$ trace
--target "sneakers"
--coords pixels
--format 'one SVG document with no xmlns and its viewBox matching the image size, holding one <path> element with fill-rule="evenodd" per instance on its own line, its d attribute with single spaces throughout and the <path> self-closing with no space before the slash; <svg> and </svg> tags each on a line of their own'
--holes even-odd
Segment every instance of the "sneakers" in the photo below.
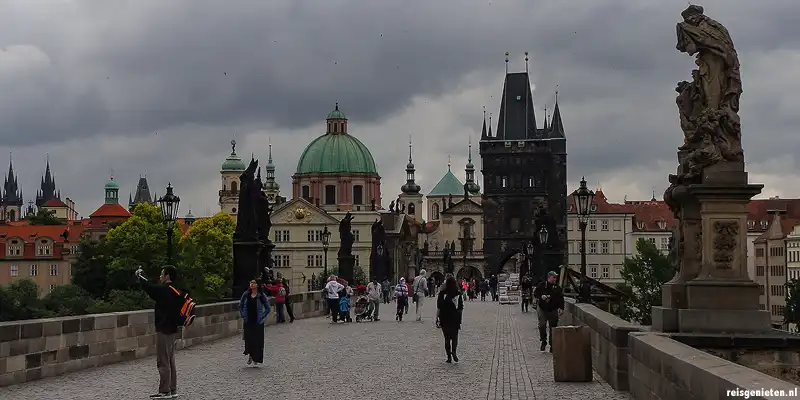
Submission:
<svg viewBox="0 0 800 400">
<path fill-rule="evenodd" d="M 171 392 L 160 392 L 149 396 L 150 399 L 170 399 L 174 398 Z M 177 398 L 177 393 L 176 396 Z"/>
</svg>

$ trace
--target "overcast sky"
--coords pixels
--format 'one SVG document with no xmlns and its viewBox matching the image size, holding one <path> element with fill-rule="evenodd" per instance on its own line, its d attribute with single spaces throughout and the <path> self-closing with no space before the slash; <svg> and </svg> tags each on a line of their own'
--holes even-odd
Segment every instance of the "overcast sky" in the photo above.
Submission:
<svg viewBox="0 0 800 400">
<path fill-rule="evenodd" d="M 584 174 L 594 188 L 599 184 L 610 199 L 649 199 L 654 189 L 659 199 L 676 164 L 675 153 L 682 140 L 674 98 L 676 82 L 689 79 L 694 60 L 675 49 L 675 26 L 687 2 L 675 0 L 501 0 L 309 1 L 217 0 L 0 0 L 0 165 L 7 165 L 10 151 L 27 201 L 36 193 L 48 151 L 62 197 L 73 198 L 84 217 L 103 203 L 103 187 L 112 168 L 126 200 L 140 174 L 146 174 L 153 190 L 161 195 L 169 180 L 182 200 L 181 215 L 190 207 L 196 216 L 216 213 L 220 164 L 230 152 L 229 140 L 236 138 L 241 156 L 253 152 L 265 162 L 269 140 L 273 143 L 278 176 L 286 196 L 299 154 L 310 140 L 325 132 L 324 118 L 337 102 L 350 119 L 349 130 L 370 148 L 383 178 L 384 206 L 393 200 L 404 180 L 408 136 L 413 135 L 417 181 L 427 193 L 446 171 L 448 154 L 452 154 L 453 170 L 463 181 L 468 139 L 479 139 L 483 106 L 497 116 L 504 77 L 503 52 L 511 52 L 510 71 L 524 71 L 523 53 L 528 50 L 537 121 L 541 125 L 545 106 L 552 110 L 556 84 L 568 143 L 569 188 L 573 188 Z M 751 181 L 766 184 L 763 195 L 800 196 L 800 181 L 795 154 L 800 154 L 800 76 L 800 1 L 753 1 L 715 0 L 702 2 L 707 14 L 729 28 L 740 57 L 744 91 L 741 104 L 744 145 Z"/>
</svg>

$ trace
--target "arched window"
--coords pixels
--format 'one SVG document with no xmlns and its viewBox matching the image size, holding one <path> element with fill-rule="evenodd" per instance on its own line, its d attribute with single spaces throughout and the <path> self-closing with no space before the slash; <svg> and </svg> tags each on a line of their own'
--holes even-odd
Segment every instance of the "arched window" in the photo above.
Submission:
<svg viewBox="0 0 800 400">
<path fill-rule="evenodd" d="M 409 203 L 407 211 L 408 215 L 415 215 L 415 204 L 413 203 Z"/>
<path fill-rule="evenodd" d="M 231 192 L 236 193 L 238 192 L 238 185 L 236 181 L 232 181 L 234 182 L 231 182 Z"/>
<path fill-rule="evenodd" d="M 437 220 L 439 219 L 439 215 L 440 209 L 438 203 L 434 203 L 432 207 L 432 215 L 431 219 L 433 220 Z"/>
</svg>

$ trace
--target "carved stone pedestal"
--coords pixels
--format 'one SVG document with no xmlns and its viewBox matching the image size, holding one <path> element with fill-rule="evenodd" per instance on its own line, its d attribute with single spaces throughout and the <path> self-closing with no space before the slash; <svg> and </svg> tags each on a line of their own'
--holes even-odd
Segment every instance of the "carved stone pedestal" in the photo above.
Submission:
<svg viewBox="0 0 800 400">
<path fill-rule="evenodd" d="M 351 286 L 355 286 L 354 277 L 354 256 L 350 255 L 339 255 L 338 258 L 339 267 L 338 270 L 339 277 L 347 281 Z"/>
<path fill-rule="evenodd" d="M 260 241 L 251 241 L 247 242 L 233 242 L 233 254 L 234 262 L 233 271 L 232 294 L 232 298 L 239 298 L 249 287 L 250 280 L 259 278 L 260 274 L 258 270 L 258 258 L 259 250 L 262 245 Z"/>
<path fill-rule="evenodd" d="M 747 175 L 741 163 L 721 163 L 707 168 L 703 177 L 703 183 L 677 187 L 672 194 L 680 205 L 679 226 L 681 237 L 680 269 L 675 278 L 663 286 L 662 306 L 653 308 L 653 329 L 666 332 L 699 333 L 746 333 L 763 332 L 771 330 L 769 312 L 759 310 L 759 286 L 749 278 L 747 270 L 747 206 L 751 198 L 760 192 L 763 185 L 747 185 Z"/>
</svg>

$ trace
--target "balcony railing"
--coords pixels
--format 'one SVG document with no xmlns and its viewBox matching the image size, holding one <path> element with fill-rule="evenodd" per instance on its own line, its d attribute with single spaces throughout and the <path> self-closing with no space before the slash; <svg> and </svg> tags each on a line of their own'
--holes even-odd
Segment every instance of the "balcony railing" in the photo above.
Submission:
<svg viewBox="0 0 800 400">
<path fill-rule="evenodd" d="M 467 258 L 474 257 L 483 257 L 484 253 L 482 250 L 476 250 L 468 251 L 464 252 L 464 251 L 457 250 L 451 253 L 453 258 L 462 258 L 466 255 Z M 442 258 L 444 255 L 444 250 L 439 250 L 435 251 L 429 250 L 427 255 L 424 256 L 427 258 Z"/>
</svg>

